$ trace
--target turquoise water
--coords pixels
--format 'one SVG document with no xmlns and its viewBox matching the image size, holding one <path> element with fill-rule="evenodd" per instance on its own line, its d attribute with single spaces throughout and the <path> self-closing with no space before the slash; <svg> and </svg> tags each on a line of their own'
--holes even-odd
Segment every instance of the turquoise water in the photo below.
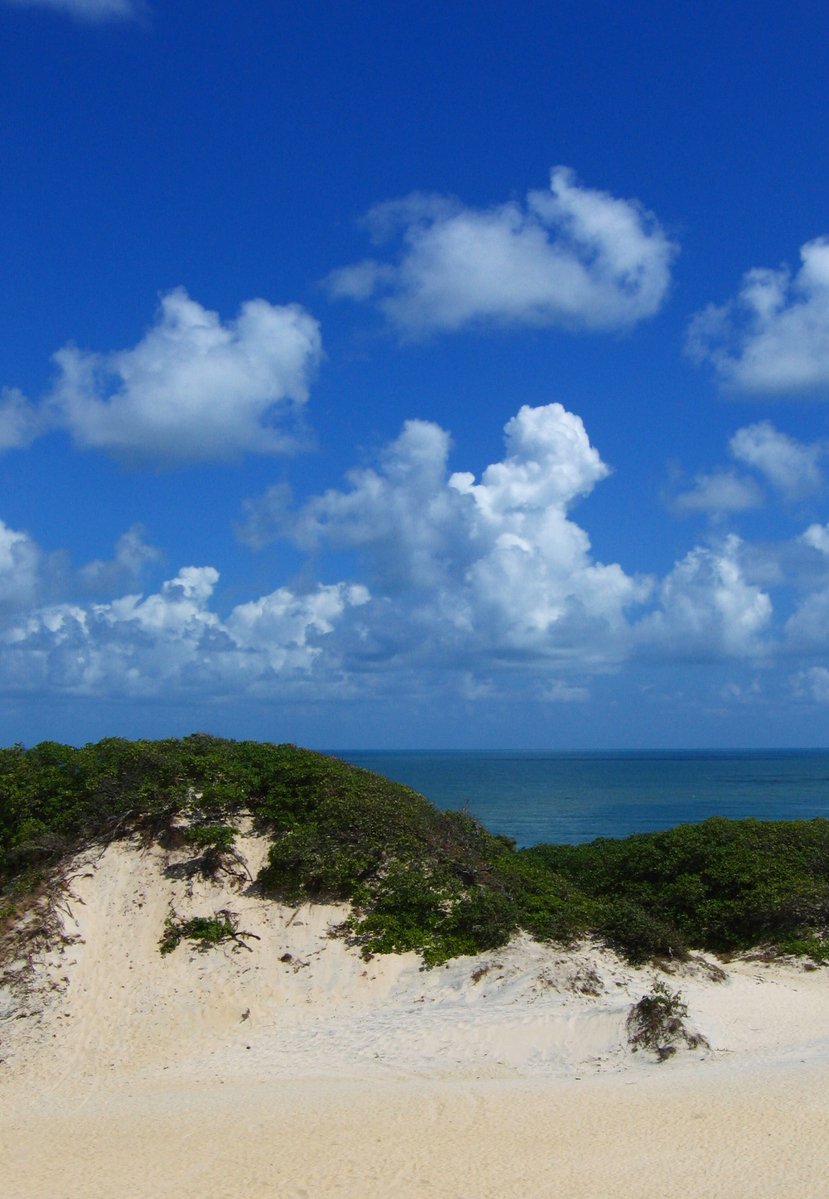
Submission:
<svg viewBox="0 0 829 1199">
<path fill-rule="evenodd" d="M 412 786 L 443 809 L 467 808 L 492 831 L 512 835 L 521 846 L 547 841 L 575 843 L 602 836 L 615 837 L 702 820 L 713 815 L 770 819 L 829 817 L 829 751 L 770 751 L 562 753 L 502 751 L 452 752 L 338 751 L 338 757 Z"/>
</svg>

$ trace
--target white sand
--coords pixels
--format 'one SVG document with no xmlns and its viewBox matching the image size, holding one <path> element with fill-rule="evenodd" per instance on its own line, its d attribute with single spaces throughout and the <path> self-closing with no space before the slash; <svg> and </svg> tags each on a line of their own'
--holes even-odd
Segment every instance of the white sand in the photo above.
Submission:
<svg viewBox="0 0 829 1199">
<path fill-rule="evenodd" d="M 188 854 L 121 844 L 76 862 L 64 928 L 80 940 L 37 963 L 42 987 L 27 1002 L 0 992 L 0 1195 L 7 1199 L 160 1199 L 164 1196 L 261 1197 L 539 1197 L 639 1199 L 705 1196 L 825 1199 L 829 1186 L 829 970 L 806 971 L 801 964 L 731 963 L 725 982 L 715 982 L 701 964 L 684 967 L 666 980 L 688 1003 L 690 1023 L 708 1038 L 712 1050 L 683 1051 L 663 1064 L 626 1046 L 625 1021 L 630 1005 L 650 988 L 653 970 L 637 971 L 591 945 L 570 953 L 519 938 L 502 951 L 424 972 L 413 954 L 365 961 L 326 932 L 344 913 L 332 907 L 285 908 L 228 885 L 179 875 Z M 163 958 L 157 945 L 171 906 L 181 916 L 233 909 L 252 949 L 224 945 L 202 953 L 185 944 Z M 255 874 L 264 846 L 251 836 L 242 844 Z"/>
</svg>

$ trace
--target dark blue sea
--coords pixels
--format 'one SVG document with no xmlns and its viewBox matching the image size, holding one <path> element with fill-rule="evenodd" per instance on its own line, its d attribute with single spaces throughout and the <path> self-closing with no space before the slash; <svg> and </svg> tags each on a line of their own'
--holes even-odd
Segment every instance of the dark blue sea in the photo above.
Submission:
<svg viewBox="0 0 829 1199">
<path fill-rule="evenodd" d="M 522 847 L 544 841 L 572 843 L 667 828 L 680 823 L 697 822 L 714 815 L 738 818 L 783 819 L 829 817 L 829 751 L 663 751 L 601 752 L 483 751 L 471 752 L 337 751 L 341 758 L 411 786 L 444 809 L 467 809 L 493 832 L 508 834 Z"/>
</svg>

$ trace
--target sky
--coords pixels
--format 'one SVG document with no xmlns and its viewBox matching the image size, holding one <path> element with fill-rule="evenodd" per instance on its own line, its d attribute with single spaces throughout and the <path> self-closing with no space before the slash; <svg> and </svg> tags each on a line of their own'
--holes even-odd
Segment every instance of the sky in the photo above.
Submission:
<svg viewBox="0 0 829 1199">
<path fill-rule="evenodd" d="M 267 0 L 0 0 L 0 584 L 0 742 L 213 734 L 326 748 L 767 748 L 829 745 L 829 157 L 826 149 L 829 7 L 811 0 L 617 4 L 598 0 L 275 4 Z"/>
</svg>

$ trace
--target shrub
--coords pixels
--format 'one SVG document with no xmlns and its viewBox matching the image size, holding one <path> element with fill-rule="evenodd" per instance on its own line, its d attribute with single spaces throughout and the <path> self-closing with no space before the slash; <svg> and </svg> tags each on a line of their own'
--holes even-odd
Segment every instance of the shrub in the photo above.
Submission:
<svg viewBox="0 0 829 1199">
<path fill-rule="evenodd" d="M 626 1021 L 628 1041 L 634 1052 L 642 1049 L 654 1052 L 660 1062 L 675 1054 L 680 1044 L 690 1049 L 708 1046 L 708 1042 L 701 1035 L 690 1033 L 686 1027 L 687 1007 L 678 991 L 671 993 L 664 983 L 657 981 L 652 985 L 652 990 L 631 1007 Z"/>
<path fill-rule="evenodd" d="M 238 919 L 234 912 L 224 909 L 209 916 L 197 916 L 182 920 L 178 919 L 173 912 L 165 921 L 164 930 L 159 943 L 159 948 L 162 955 L 170 954 L 183 940 L 191 940 L 203 951 L 223 942 L 231 940 L 246 948 L 243 938 L 252 938 L 259 939 L 255 934 L 238 931 Z"/>
<path fill-rule="evenodd" d="M 630 899 L 622 898 L 606 902 L 599 910 L 596 930 L 607 943 L 636 965 L 657 958 L 687 958 L 687 946 L 674 926 L 649 912 L 641 905 Z"/>
<path fill-rule="evenodd" d="M 203 850 L 227 851 L 233 848 L 236 832 L 232 826 L 227 824 L 206 824 L 192 826 L 184 831 L 184 841 L 195 848 Z"/>
</svg>

